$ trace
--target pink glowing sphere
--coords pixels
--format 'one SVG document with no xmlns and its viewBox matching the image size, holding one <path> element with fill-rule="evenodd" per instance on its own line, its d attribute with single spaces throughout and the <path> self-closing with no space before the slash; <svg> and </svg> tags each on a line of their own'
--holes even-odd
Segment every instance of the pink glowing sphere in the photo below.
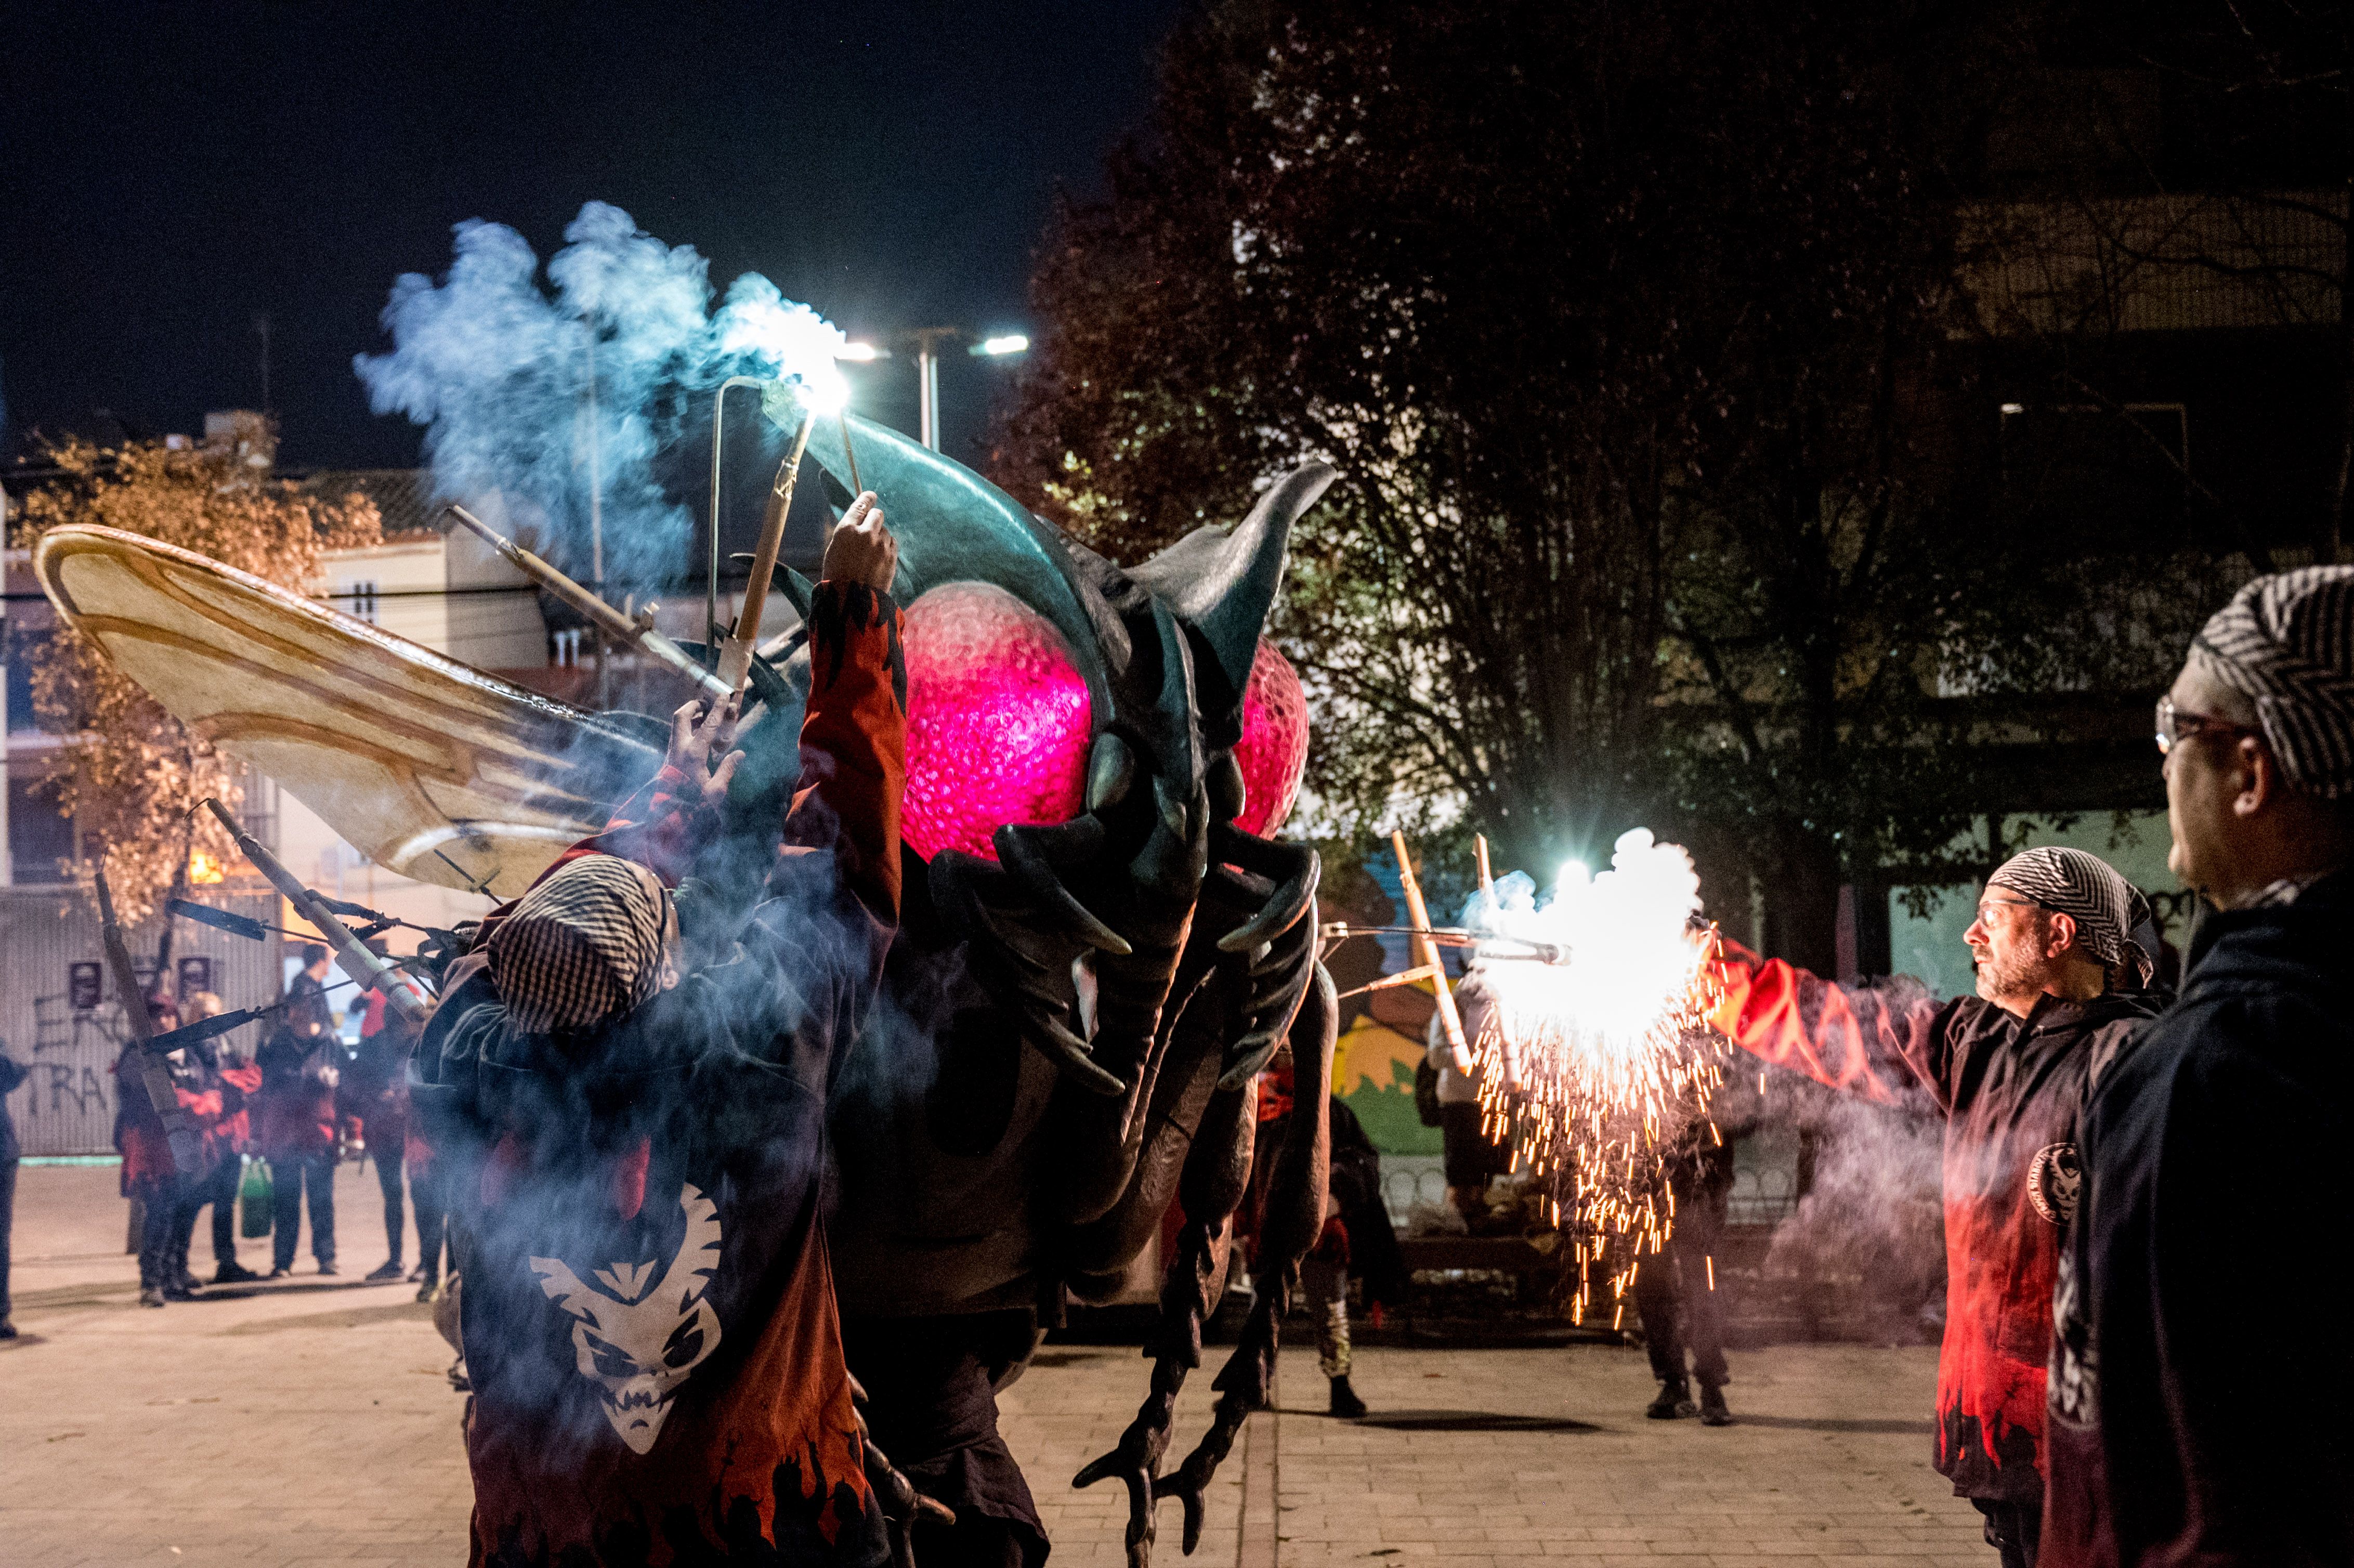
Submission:
<svg viewBox="0 0 2354 1568">
<path fill-rule="evenodd" d="M 994 831 L 1005 824 L 1054 824 L 1070 820 L 1082 810 L 1092 728 L 1088 690 L 1053 623 L 995 586 L 967 582 L 945 585 L 921 595 L 906 612 L 908 720 L 903 837 L 926 860 L 948 848 L 995 861 Z M 1246 805 L 1237 823 L 1252 832 L 1273 832 L 1290 813 L 1304 769 L 1308 738 L 1305 697 L 1296 670 L 1272 643 L 1261 639 L 1246 694 L 1244 735 L 1235 753 L 1246 783 Z"/>
<path fill-rule="evenodd" d="M 906 613 L 905 647 L 908 678 L 908 730 L 903 837 L 925 859 L 949 848 L 995 860 L 991 835 L 1001 824 L 1059 824 L 1081 810 L 1091 735 L 1089 692 L 1053 623 L 998 587 L 962 581 L 921 594 Z"/>
<path fill-rule="evenodd" d="M 1260 639 L 1245 696 L 1244 730 L 1235 754 L 1246 784 L 1245 805 L 1235 822 L 1246 832 L 1270 835 L 1283 825 L 1295 803 L 1304 771 L 1309 739 L 1306 700 L 1296 669 L 1270 641 Z"/>
</svg>

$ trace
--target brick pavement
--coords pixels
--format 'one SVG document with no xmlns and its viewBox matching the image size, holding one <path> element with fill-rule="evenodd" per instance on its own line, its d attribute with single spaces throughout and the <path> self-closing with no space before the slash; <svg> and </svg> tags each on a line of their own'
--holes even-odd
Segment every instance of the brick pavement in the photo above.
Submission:
<svg viewBox="0 0 2354 1568">
<path fill-rule="evenodd" d="M 24 1170 L 17 1234 L 17 1318 L 27 1337 L 0 1352 L 0 1568 L 448 1565 L 463 1562 L 468 1491 L 442 1345 L 407 1288 L 352 1283 L 382 1256 L 374 1177 L 345 1169 L 337 1192 L 345 1280 L 296 1279 L 224 1299 L 139 1310 L 111 1170 L 36 1167 Z M 1840 1563 L 1991 1568 L 1972 1514 L 1926 1467 L 1932 1352 L 1817 1345 L 1735 1354 L 1734 1428 L 1642 1420 L 1650 1388 L 1639 1351 L 1363 1351 L 1356 1379 L 1375 1414 L 1361 1425 L 1324 1418 L 1311 1360 L 1295 1356 L 1281 1413 L 1256 1418 L 1248 1438 L 1255 1476 L 1279 1482 L 1274 1548 L 1285 1568 L 1446 1560 L 1448 1568 L 1557 1560 L 1596 1565 L 1673 1559 L 1697 1565 Z M 1073 1493 L 1067 1478 L 1113 1442 L 1144 1391 L 1145 1364 L 1133 1350 L 1053 1346 L 1003 1398 L 1005 1430 L 1046 1512 L 1059 1565 L 1109 1568 L 1119 1562 L 1126 1498 L 1115 1483 Z M 1196 1563 L 1235 1564 L 1245 1513 L 1241 1446 L 1216 1485 Z M 1180 1455 L 1204 1428 L 1212 1397 L 1205 1369 L 1180 1404 Z M 1162 1517 L 1162 1563 L 1176 1563 L 1177 1510 Z M 266 1262 L 266 1244 L 244 1244 L 247 1263 Z"/>
</svg>

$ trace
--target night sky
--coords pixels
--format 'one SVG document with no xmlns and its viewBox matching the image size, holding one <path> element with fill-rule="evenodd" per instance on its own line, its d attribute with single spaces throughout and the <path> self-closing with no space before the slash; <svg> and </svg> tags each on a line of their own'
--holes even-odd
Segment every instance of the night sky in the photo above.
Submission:
<svg viewBox="0 0 2354 1568">
<path fill-rule="evenodd" d="M 197 4 L 100 6 L 16 2 L 0 41 L 0 356 L 10 450 L 32 429 L 89 429 L 93 409 L 109 409 L 136 437 L 198 429 L 205 409 L 260 403 L 260 313 L 270 322 L 270 403 L 283 422 L 282 461 L 294 466 L 408 466 L 419 461 L 419 432 L 403 419 L 372 416 L 350 359 L 386 346 L 376 319 L 397 273 L 446 269 L 453 223 L 478 217 L 514 225 L 546 260 L 584 200 L 611 201 L 662 239 L 700 249 L 717 285 L 755 270 L 860 337 L 925 325 L 1022 331 L 1027 271 L 1056 185 L 1097 189 L 1105 152 L 1145 112 L 1157 46 L 1181 0 L 1041 0 L 990 6 L 938 3 L 795 5 Z M 942 380 L 948 450 L 969 459 L 1005 368 L 951 354 Z M 913 360 L 854 370 L 861 410 L 914 429 Z"/>
</svg>

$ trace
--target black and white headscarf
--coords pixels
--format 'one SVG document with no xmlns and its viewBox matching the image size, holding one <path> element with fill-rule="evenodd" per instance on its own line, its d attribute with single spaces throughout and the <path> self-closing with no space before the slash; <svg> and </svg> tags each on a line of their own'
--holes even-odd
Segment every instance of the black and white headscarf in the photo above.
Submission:
<svg viewBox="0 0 2354 1568">
<path fill-rule="evenodd" d="M 2292 786 L 2306 793 L 2334 800 L 2354 792 L 2354 567 L 2328 565 L 2259 577 L 2244 586 L 2193 640 L 2189 661 L 2205 675 L 2253 699 L 2260 730 Z"/>
<path fill-rule="evenodd" d="M 610 854 L 593 853 L 571 862 L 528 891 L 493 932 L 487 948 L 490 977 L 515 1027 L 529 1034 L 579 1030 L 613 1021 L 648 1000 L 660 983 L 670 895 L 651 870 Z"/>
<path fill-rule="evenodd" d="M 2081 849 L 2048 846 L 2031 849 L 2009 860 L 1989 877 L 1988 885 L 2011 890 L 2047 910 L 2069 915 L 2076 922 L 2078 944 L 2105 964 L 2133 972 L 2135 988 L 2146 986 L 2154 971 L 2153 958 L 2132 938 L 2131 933 L 2149 916 L 2149 907 L 2143 895 L 2105 862 Z"/>
</svg>

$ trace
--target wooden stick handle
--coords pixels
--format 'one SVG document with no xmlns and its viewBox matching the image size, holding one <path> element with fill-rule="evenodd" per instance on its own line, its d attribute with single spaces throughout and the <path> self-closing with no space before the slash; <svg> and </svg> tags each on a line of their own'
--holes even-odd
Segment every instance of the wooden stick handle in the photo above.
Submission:
<svg viewBox="0 0 2354 1568">
<path fill-rule="evenodd" d="M 1455 1070 L 1468 1075 L 1474 1067 L 1458 1012 L 1453 999 L 1436 943 L 1428 936 L 1417 934 L 1413 939 L 1418 961 L 1436 969 L 1434 994 L 1443 1031 L 1451 1050 Z M 1432 926 L 1402 832 L 1393 831 L 1392 841 L 1412 925 L 1426 929 Z"/>
</svg>

